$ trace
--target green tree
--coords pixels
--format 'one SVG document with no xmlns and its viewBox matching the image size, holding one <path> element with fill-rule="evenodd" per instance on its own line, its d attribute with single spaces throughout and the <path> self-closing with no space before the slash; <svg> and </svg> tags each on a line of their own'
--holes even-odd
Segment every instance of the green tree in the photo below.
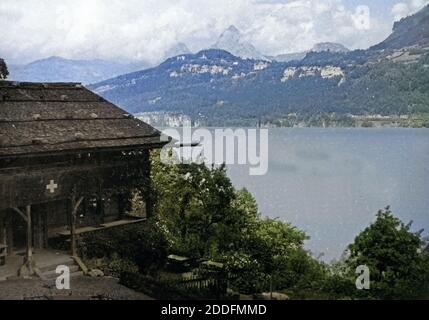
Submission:
<svg viewBox="0 0 429 320">
<path fill-rule="evenodd" d="M 177 252 L 198 258 L 210 256 L 219 250 L 220 239 L 224 232 L 223 227 L 231 217 L 231 208 L 235 195 L 235 191 L 227 175 L 225 166 L 209 168 L 203 164 L 193 164 L 167 165 L 160 162 L 159 157 L 154 155 L 152 165 L 152 171 L 153 189 L 155 201 L 155 210 L 159 219 L 164 222 L 166 227 L 169 231 Z"/>
<path fill-rule="evenodd" d="M 231 276 L 231 285 L 240 292 L 254 293 L 273 288 L 277 290 L 298 286 L 310 286 L 324 274 L 321 265 L 304 250 L 304 242 L 307 237 L 303 232 L 289 224 L 275 219 L 265 219 L 260 216 L 256 200 L 246 189 L 236 190 L 227 175 L 225 166 L 209 167 L 203 164 L 167 165 L 159 161 L 159 157 L 154 153 L 152 163 L 152 176 L 156 215 L 171 240 L 173 252 L 197 258 L 209 259 L 224 263 Z"/>
<path fill-rule="evenodd" d="M 421 233 L 414 233 L 410 231 L 410 225 L 407 226 L 392 214 L 389 207 L 378 212 L 376 221 L 356 237 L 354 243 L 349 246 L 350 255 L 346 261 L 346 263 L 352 273 L 358 265 L 365 265 L 369 267 L 371 279 L 371 289 L 364 293 L 373 298 L 392 299 L 428 297 L 429 289 L 429 262 L 428 255 L 424 247 L 426 244 L 421 237 Z"/>
<path fill-rule="evenodd" d="M 258 216 L 253 226 L 245 236 L 246 241 L 239 249 L 226 255 L 226 260 L 231 272 L 237 275 L 236 279 L 233 283 L 240 291 L 249 293 L 256 292 L 273 290 L 296 289 L 300 290 L 310 288 L 315 290 L 319 290 L 321 280 L 325 277 L 326 271 L 323 265 L 314 259 L 304 248 L 304 242 L 307 238 L 304 232 L 294 227 L 288 223 L 275 219 L 263 219 Z"/>
<path fill-rule="evenodd" d="M 9 74 L 7 66 L 4 60 L 0 58 L 0 79 L 6 79 Z"/>
</svg>

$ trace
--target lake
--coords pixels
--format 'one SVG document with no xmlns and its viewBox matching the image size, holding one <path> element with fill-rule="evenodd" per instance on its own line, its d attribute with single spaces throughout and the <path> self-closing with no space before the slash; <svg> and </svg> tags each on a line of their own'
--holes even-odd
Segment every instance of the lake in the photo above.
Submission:
<svg viewBox="0 0 429 320">
<path fill-rule="evenodd" d="M 429 229 L 429 129 L 344 129 L 332 128 L 326 129 L 296 128 L 291 129 L 269 129 L 269 172 L 263 176 L 249 176 L 248 166 L 228 166 L 228 173 L 236 187 L 247 187 L 257 200 L 260 211 L 263 215 L 287 221 L 305 231 L 311 238 L 305 245 L 317 256 L 323 253 L 323 260 L 329 261 L 340 257 L 347 245 L 353 241 L 356 235 L 373 221 L 376 213 L 380 209 L 390 205 L 394 213 L 406 223 L 413 219 L 413 230 L 417 231 L 423 228 Z"/>
</svg>

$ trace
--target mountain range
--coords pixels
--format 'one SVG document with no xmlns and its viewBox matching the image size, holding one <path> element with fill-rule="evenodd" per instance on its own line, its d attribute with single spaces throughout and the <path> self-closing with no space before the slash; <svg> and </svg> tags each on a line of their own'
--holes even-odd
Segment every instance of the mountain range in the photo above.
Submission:
<svg viewBox="0 0 429 320">
<path fill-rule="evenodd" d="M 329 52 L 336 53 L 349 52 L 348 48 L 341 44 L 329 42 L 316 43 L 310 50 L 301 52 L 285 54 L 281 54 L 276 56 L 266 56 L 270 60 L 274 60 L 280 62 L 298 61 L 304 59 L 308 53 L 313 52 Z"/>
<path fill-rule="evenodd" d="M 18 65 L 9 65 L 10 74 L 9 78 L 16 81 L 41 82 L 80 82 L 84 84 L 90 84 L 95 83 L 121 75 L 140 70 L 146 69 L 155 65 L 146 61 L 132 62 L 126 62 L 110 61 L 98 59 L 88 60 L 80 60 L 68 59 L 61 57 L 53 56 L 48 58 L 37 60 L 28 64 Z M 223 32 L 212 46 L 212 48 L 222 49 L 244 59 L 257 59 L 282 61 L 299 60 L 303 59 L 308 52 L 313 51 L 331 51 L 335 52 L 348 50 L 339 44 L 327 43 L 318 44 L 311 50 L 295 54 L 289 54 L 272 57 L 268 57 L 259 52 L 252 44 L 245 40 L 242 34 L 236 27 L 232 25 Z M 162 61 L 180 55 L 192 53 L 185 43 L 178 42 L 166 50 L 162 57 Z"/>
<path fill-rule="evenodd" d="M 233 25 L 232 25 L 222 33 L 216 43 L 211 48 L 217 49 L 221 49 L 227 51 L 236 56 L 240 57 L 244 59 L 266 59 L 266 57 L 262 54 L 249 42 L 244 39 L 240 31 Z"/>
<path fill-rule="evenodd" d="M 317 43 L 309 50 L 301 52 L 282 54 L 274 56 L 265 55 L 255 48 L 250 42 L 245 39 L 240 31 L 233 25 L 232 25 L 222 33 L 217 41 L 211 48 L 225 50 L 238 57 L 245 59 L 262 60 L 283 62 L 287 62 L 295 60 L 302 60 L 310 52 L 322 52 L 326 51 L 335 52 L 348 52 L 349 50 L 344 45 L 336 43 L 329 42 Z"/>
<path fill-rule="evenodd" d="M 89 88 L 125 108 L 130 112 L 167 111 L 181 112 L 190 116 L 197 120 L 213 125 L 253 124 L 257 121 L 277 121 L 294 115 L 310 118 L 315 115 L 327 113 L 362 115 L 368 114 L 399 115 L 429 112 L 429 57 L 428 34 L 429 20 L 425 18 L 429 10 L 428 6 L 418 13 L 395 24 L 392 35 L 380 44 L 367 50 L 348 51 L 341 47 L 337 50 L 309 51 L 303 59 L 286 62 L 264 59 L 245 59 L 220 49 L 204 50 L 195 54 L 186 54 L 168 59 L 157 67 L 124 75 L 92 85 Z M 236 30 L 231 28 L 228 33 L 237 34 Z M 252 47 L 243 46 L 247 50 Z"/>
<path fill-rule="evenodd" d="M 180 42 L 165 51 L 166 60 L 157 67 L 144 62 L 128 63 L 100 60 L 74 60 L 55 57 L 40 60 L 24 65 L 9 65 L 10 79 L 19 81 L 60 82 L 66 81 L 83 82 L 91 89 L 132 112 L 138 113 L 148 111 L 184 113 L 197 121 L 212 125 L 254 124 L 261 121 L 286 123 L 292 118 L 312 119 L 325 114 L 348 115 L 365 115 L 369 114 L 392 115 L 429 114 L 429 5 L 420 11 L 394 24 L 392 34 L 382 42 L 366 50 L 349 50 L 340 44 L 332 43 L 319 43 L 308 51 L 276 56 L 266 56 L 256 49 L 235 26 L 231 26 L 222 33 L 210 49 L 193 54 L 185 44 Z"/>
<path fill-rule="evenodd" d="M 395 49 L 399 49 L 404 47 L 415 46 L 424 47 L 429 46 L 429 5 L 413 15 L 406 17 L 394 24 L 392 33 L 386 40 L 371 48 L 372 50 Z"/>
<path fill-rule="evenodd" d="M 120 63 L 112 61 L 108 61 L 99 59 L 91 60 L 80 60 L 66 59 L 61 57 L 53 56 L 48 58 L 39 60 L 23 65 L 9 65 L 9 80 L 35 82 L 80 82 L 84 84 L 88 84 L 97 82 L 123 74 L 149 67 L 145 62 L 137 63 Z"/>
<path fill-rule="evenodd" d="M 53 56 L 48 58 L 42 59 L 23 65 L 9 65 L 9 80 L 35 82 L 80 82 L 84 84 L 89 84 L 98 82 L 120 75 L 148 68 L 154 65 L 146 61 L 132 62 L 125 62 L 110 61 L 98 59 L 88 60 L 79 60 L 62 58 L 62 57 Z M 187 54 L 191 52 L 184 43 L 180 42 L 166 50 L 164 55 L 164 59 L 182 54 Z"/>
</svg>

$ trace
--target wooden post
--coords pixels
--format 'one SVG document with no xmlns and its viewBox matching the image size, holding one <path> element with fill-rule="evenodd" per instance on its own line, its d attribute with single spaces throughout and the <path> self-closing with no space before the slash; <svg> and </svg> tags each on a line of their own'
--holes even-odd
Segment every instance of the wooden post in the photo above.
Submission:
<svg viewBox="0 0 429 320">
<path fill-rule="evenodd" d="M 33 274 L 33 258 L 32 239 L 32 229 L 31 210 L 31 206 L 29 205 L 27 206 L 26 206 L 27 226 L 27 263 L 29 270 L 30 274 Z"/>
<path fill-rule="evenodd" d="M 25 267 L 27 267 L 29 275 L 31 275 L 35 272 L 33 270 L 33 266 L 32 233 L 31 211 L 31 205 L 27 205 L 25 213 L 23 212 L 18 208 L 13 208 L 14 212 L 15 211 L 23 218 L 27 225 L 27 245 L 26 256 L 23 267 L 22 267 L 20 272 L 21 274 Z"/>
<path fill-rule="evenodd" d="M 71 244 L 71 255 L 73 256 L 77 256 L 76 235 L 76 219 L 77 211 L 84 198 L 80 197 L 76 202 L 75 197 L 72 197 L 71 201 L 70 216 L 70 232 L 71 238 L 70 236 Z"/>
</svg>

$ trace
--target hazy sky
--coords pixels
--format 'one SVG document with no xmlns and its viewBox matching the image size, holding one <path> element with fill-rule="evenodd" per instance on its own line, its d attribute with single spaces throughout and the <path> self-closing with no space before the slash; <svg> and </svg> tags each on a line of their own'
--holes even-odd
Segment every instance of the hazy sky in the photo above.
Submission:
<svg viewBox="0 0 429 320">
<path fill-rule="evenodd" d="M 263 53 L 271 55 L 306 50 L 318 42 L 329 41 L 342 43 L 350 48 L 366 48 L 384 39 L 390 32 L 394 21 L 414 12 L 423 7 L 429 0 L 61 0 L 0 0 L 0 56 L 14 63 L 23 62 L 55 55 L 71 58 L 82 59 L 92 58 L 142 60 L 157 62 L 161 59 L 165 51 L 179 42 L 184 42 L 191 50 L 196 51 L 210 46 L 224 29 L 232 24 L 242 31 L 244 37 Z"/>
</svg>

